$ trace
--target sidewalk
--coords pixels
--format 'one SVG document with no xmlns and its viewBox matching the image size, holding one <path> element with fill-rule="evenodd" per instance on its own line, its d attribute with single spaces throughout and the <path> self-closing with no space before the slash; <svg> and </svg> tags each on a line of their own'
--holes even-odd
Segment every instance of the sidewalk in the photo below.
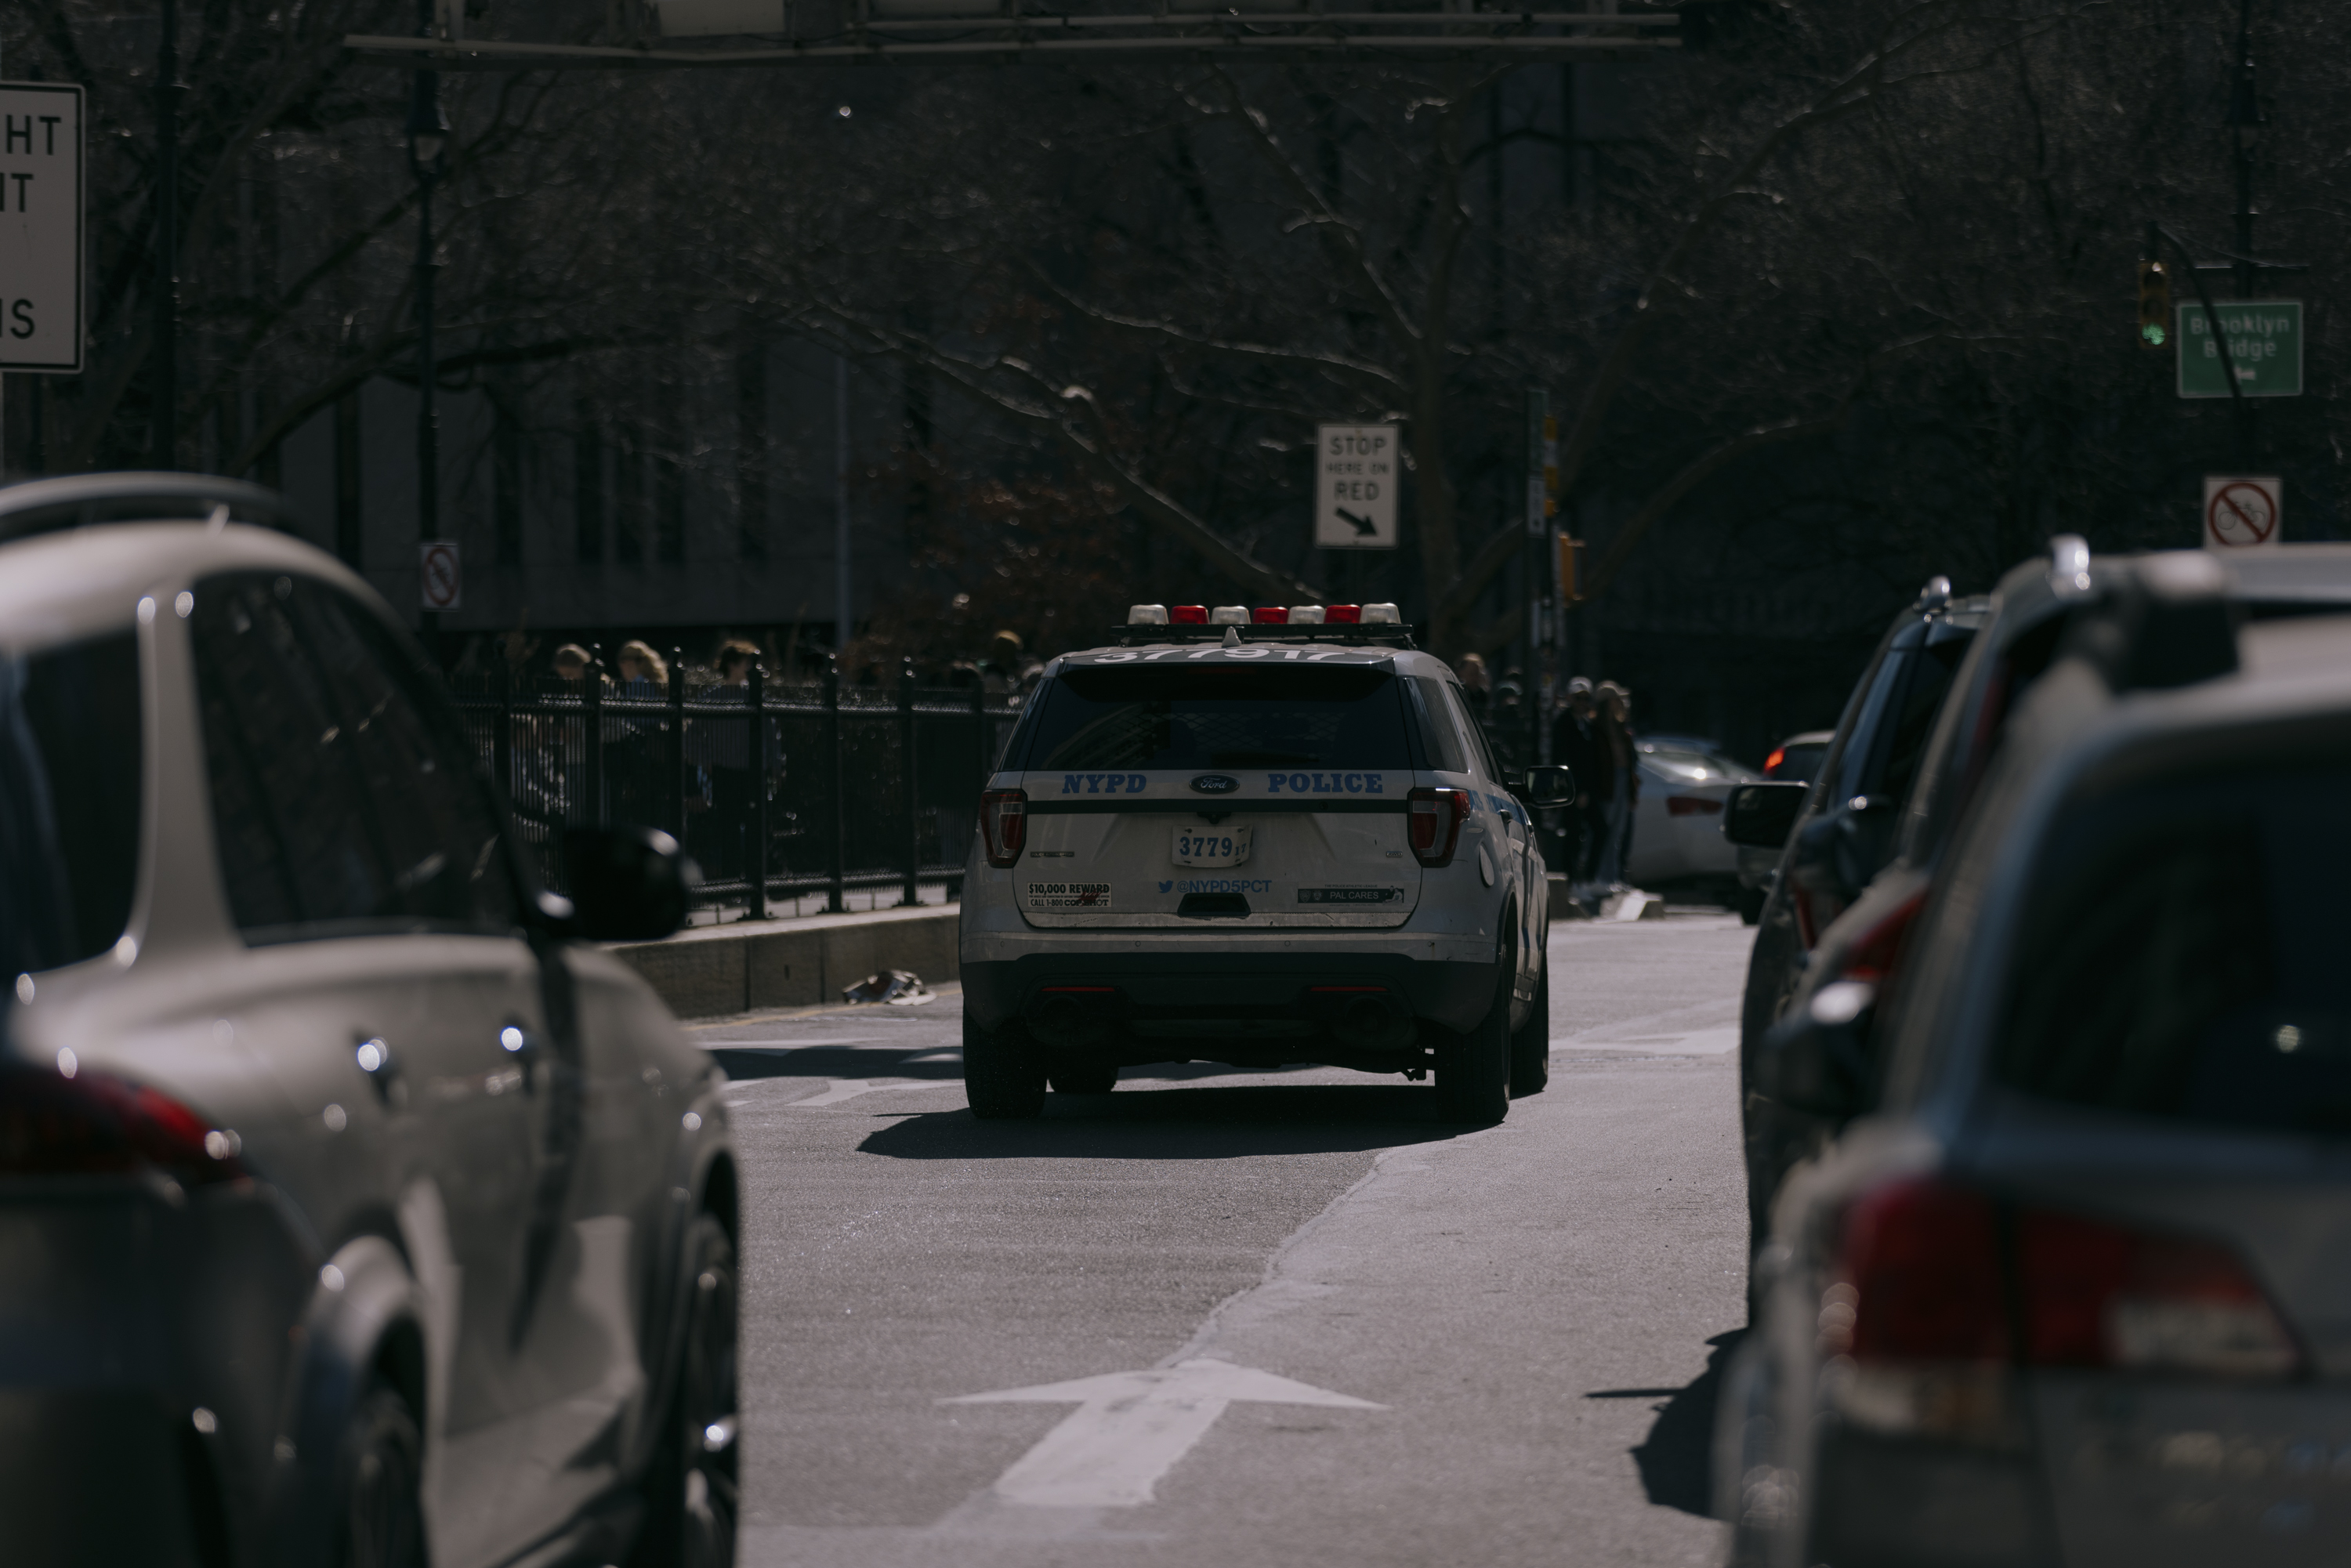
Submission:
<svg viewBox="0 0 2351 1568">
<path fill-rule="evenodd" d="M 721 1017 L 760 1009 L 812 1006 L 839 1001 L 841 989 L 882 969 L 906 968 L 932 986 L 958 978 L 958 905 L 951 904 L 693 926 L 655 943 L 610 945 L 609 950 L 636 969 L 681 1019 Z"/>
</svg>

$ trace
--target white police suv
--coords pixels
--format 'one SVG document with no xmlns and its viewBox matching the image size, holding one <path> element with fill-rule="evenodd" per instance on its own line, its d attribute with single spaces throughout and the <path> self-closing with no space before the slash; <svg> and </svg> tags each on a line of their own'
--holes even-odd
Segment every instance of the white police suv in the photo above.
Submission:
<svg viewBox="0 0 2351 1568">
<path fill-rule="evenodd" d="M 1048 668 L 988 784 L 965 883 L 960 934 L 967 1094 L 981 1118 L 1036 1116 L 1046 1092 L 1107 1092 L 1123 1064 L 1200 1060 L 1249 1066 L 1310 1062 L 1435 1079 L 1443 1114 L 1464 1123 L 1499 1123 L 1512 1094 L 1540 1091 L 1548 1073 L 1547 875 L 1528 811 L 1573 798 L 1568 769 L 1550 767 L 1506 782 L 1445 663 L 1416 648 L 1394 605 L 1266 608 L 1136 605 L 1119 644 L 1060 657 Z"/>
</svg>

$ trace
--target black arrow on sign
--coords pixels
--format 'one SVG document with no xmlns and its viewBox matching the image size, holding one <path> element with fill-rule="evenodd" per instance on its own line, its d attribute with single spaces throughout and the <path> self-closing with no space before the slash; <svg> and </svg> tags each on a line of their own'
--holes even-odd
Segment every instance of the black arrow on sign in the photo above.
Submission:
<svg viewBox="0 0 2351 1568">
<path fill-rule="evenodd" d="M 1367 517 L 1359 517 L 1342 508 L 1333 508 L 1337 517 L 1353 526 L 1359 538 L 1372 536 L 1377 532 L 1374 523 Z"/>
</svg>

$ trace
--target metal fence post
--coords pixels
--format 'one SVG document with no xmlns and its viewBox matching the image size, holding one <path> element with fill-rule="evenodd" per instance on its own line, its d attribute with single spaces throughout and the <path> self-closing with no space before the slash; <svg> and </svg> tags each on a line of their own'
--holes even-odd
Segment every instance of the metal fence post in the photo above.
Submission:
<svg viewBox="0 0 2351 1568">
<path fill-rule="evenodd" d="M 514 772 L 513 734 L 514 728 L 513 667 L 502 655 L 496 660 L 498 714 L 495 736 L 494 769 L 502 796 L 510 803 L 517 792 Z"/>
<path fill-rule="evenodd" d="M 746 858 L 750 884 L 749 904 L 745 919 L 768 919 L 768 815 L 766 761 L 765 676 L 763 664 L 754 659 L 748 670 L 749 715 L 747 756 L 752 792 L 751 845 Z"/>
<path fill-rule="evenodd" d="M 920 808 L 917 769 L 915 697 L 917 678 L 910 658 L 904 661 L 899 684 L 902 779 L 904 808 L 904 837 L 905 875 L 902 906 L 919 905 L 920 838 Z"/>
<path fill-rule="evenodd" d="M 591 644 L 590 663 L 583 674 L 584 736 L 583 779 L 589 807 L 586 821 L 600 828 L 611 826 L 603 788 L 601 706 L 602 703 L 603 665 L 601 643 Z"/>
<path fill-rule="evenodd" d="M 670 651 L 667 698 L 670 714 L 665 757 L 667 773 L 671 788 L 671 831 L 682 851 L 687 841 L 686 766 L 684 742 L 684 667 L 682 650 L 674 644 Z"/>
<path fill-rule="evenodd" d="M 844 741 L 841 706 L 841 674 L 837 656 L 828 656 L 824 682 L 824 697 L 831 762 L 831 836 L 829 910 L 834 913 L 844 912 L 846 808 Z"/>
</svg>

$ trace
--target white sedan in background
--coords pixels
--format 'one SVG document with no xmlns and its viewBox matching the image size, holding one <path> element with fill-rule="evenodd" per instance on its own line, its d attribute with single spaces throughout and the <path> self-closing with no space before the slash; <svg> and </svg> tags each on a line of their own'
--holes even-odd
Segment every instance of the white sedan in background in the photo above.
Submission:
<svg viewBox="0 0 2351 1568">
<path fill-rule="evenodd" d="M 1740 784 L 1761 780 L 1759 773 L 1710 749 L 1686 741 L 1646 739 L 1636 742 L 1640 782 L 1625 879 L 1641 889 L 1689 892 L 1734 904 L 1740 893 L 1737 850 L 1721 833 L 1722 815 L 1729 790 Z"/>
</svg>

